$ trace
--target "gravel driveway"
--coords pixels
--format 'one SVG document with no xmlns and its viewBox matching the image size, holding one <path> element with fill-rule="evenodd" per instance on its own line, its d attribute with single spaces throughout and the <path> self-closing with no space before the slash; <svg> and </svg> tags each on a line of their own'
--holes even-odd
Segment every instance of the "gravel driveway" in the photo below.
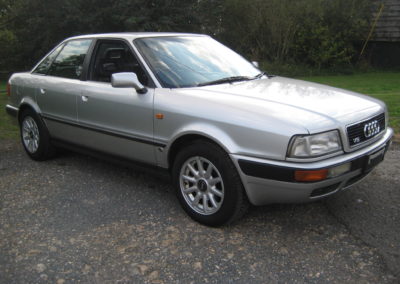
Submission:
<svg viewBox="0 0 400 284">
<path fill-rule="evenodd" d="M 399 283 L 400 269 L 400 149 L 399 144 L 393 146 L 386 159 L 362 184 L 322 202 L 299 205 L 278 205 L 252 208 L 244 218 L 230 227 L 210 228 L 195 223 L 181 210 L 170 185 L 161 175 L 147 173 L 77 154 L 67 152 L 50 161 L 40 163 L 29 160 L 18 143 L 0 141 L 0 283 L 191 283 L 321 283 L 329 281 L 335 283 Z"/>
</svg>

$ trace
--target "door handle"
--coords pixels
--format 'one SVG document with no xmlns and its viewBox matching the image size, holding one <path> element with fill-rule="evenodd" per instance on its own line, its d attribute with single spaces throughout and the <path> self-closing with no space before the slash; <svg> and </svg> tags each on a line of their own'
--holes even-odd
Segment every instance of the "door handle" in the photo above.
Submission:
<svg viewBox="0 0 400 284">
<path fill-rule="evenodd" d="M 43 96 L 46 92 L 46 90 L 42 88 L 40 88 L 40 92 Z"/>
<path fill-rule="evenodd" d="M 85 95 L 81 96 L 81 98 L 83 102 L 87 102 L 89 98 L 88 96 L 83 96 Z"/>
</svg>

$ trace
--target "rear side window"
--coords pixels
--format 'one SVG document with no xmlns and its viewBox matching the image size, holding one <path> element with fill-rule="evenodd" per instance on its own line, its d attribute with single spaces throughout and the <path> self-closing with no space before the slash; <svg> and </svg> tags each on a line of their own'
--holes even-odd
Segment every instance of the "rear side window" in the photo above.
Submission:
<svg viewBox="0 0 400 284">
<path fill-rule="evenodd" d="M 59 53 L 63 47 L 65 45 L 61 45 L 58 47 L 52 52 L 37 66 L 33 72 L 34 73 L 39 74 L 43 74 L 43 75 L 47 74 L 49 68 L 51 64 L 55 58 Z"/>
<path fill-rule="evenodd" d="M 54 76 L 67 78 L 74 79 L 79 79 L 81 75 L 83 68 L 83 63 L 86 55 L 91 44 L 92 40 L 75 40 L 67 43 L 60 53 L 58 55 L 51 65 L 48 74 Z"/>
</svg>

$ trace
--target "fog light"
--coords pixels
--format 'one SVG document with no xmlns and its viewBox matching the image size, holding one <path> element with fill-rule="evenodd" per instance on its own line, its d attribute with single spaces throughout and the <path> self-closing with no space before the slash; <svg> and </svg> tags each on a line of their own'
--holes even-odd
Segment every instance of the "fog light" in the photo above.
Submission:
<svg viewBox="0 0 400 284">
<path fill-rule="evenodd" d="M 339 166 L 334 167 L 329 169 L 328 176 L 330 178 L 336 177 L 341 175 L 349 171 L 350 171 L 351 165 L 351 163 L 347 163 Z"/>
<path fill-rule="evenodd" d="M 320 181 L 326 179 L 328 175 L 328 169 L 323 169 L 319 170 L 296 170 L 295 173 L 295 180 L 298 181 L 305 182 Z"/>
</svg>

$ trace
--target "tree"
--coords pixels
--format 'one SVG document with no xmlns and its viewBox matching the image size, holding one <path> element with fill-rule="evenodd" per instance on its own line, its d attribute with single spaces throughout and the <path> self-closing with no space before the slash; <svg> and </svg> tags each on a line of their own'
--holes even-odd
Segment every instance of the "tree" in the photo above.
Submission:
<svg viewBox="0 0 400 284">
<path fill-rule="evenodd" d="M 243 53 L 254 59 L 276 62 L 302 63 L 320 67 L 348 63 L 354 54 L 354 41 L 361 38 L 365 31 L 369 14 L 370 3 L 366 0 L 254 0 L 250 1 L 232 0 L 225 0 L 221 38 L 230 45 L 235 47 Z"/>
<path fill-rule="evenodd" d="M 326 67 L 342 64 L 349 64 L 355 53 L 353 45 L 355 40 L 365 34 L 365 29 L 369 15 L 369 0 L 187 0 L 28 0 L 0 0 L 0 38 L 4 44 L 0 48 L 0 70 L 11 69 L 15 71 L 29 69 L 55 45 L 67 37 L 81 34 L 132 31 L 155 31 L 198 32 L 212 35 L 253 60 L 288 63 L 298 63 L 321 67 Z"/>
<path fill-rule="evenodd" d="M 3 27 L 3 31 L 11 31 L 15 37 L 15 42 L 1 49 L 13 50 L 14 64 L 14 69 L 28 69 L 51 49 L 56 44 L 67 37 L 82 34 L 132 31 L 175 31 L 200 30 L 199 24 L 196 20 L 197 5 L 198 1 L 170 0 L 151 1 L 141 0 L 118 0 L 114 1 L 102 0 L 16 0 L 3 5 L 3 13 L 0 17 L 0 23 Z"/>
</svg>

